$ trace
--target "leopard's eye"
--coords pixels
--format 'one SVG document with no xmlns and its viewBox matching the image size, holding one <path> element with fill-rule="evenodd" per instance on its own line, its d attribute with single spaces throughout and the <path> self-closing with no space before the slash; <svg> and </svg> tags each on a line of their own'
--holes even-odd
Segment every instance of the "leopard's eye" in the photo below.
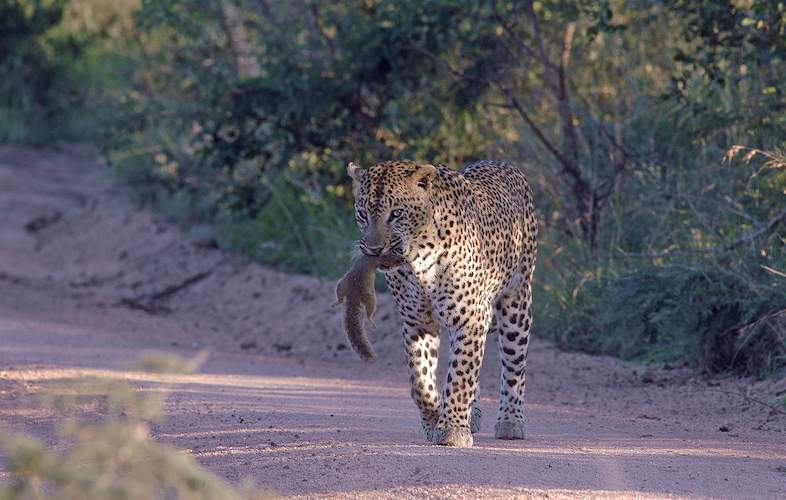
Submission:
<svg viewBox="0 0 786 500">
<path fill-rule="evenodd" d="M 356 218 L 360 223 L 365 224 L 367 223 L 367 217 L 365 211 L 359 208 L 356 212 Z"/>
<path fill-rule="evenodd" d="M 403 213 L 403 209 L 395 209 L 391 211 L 388 221 L 392 221 L 399 218 Z"/>
</svg>

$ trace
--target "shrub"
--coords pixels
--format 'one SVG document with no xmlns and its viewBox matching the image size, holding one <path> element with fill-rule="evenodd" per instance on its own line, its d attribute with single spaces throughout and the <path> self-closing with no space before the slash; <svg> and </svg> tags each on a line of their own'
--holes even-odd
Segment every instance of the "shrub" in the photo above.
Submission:
<svg viewBox="0 0 786 500">
<path fill-rule="evenodd" d="M 786 367 L 786 305 L 783 300 L 786 295 L 786 280 L 777 280 L 754 264 L 729 271 L 714 265 L 645 267 L 616 278 L 593 280 L 581 286 L 573 303 L 551 332 L 562 347 L 658 363 L 685 364 L 710 372 L 734 372 L 739 374 L 765 376 Z"/>
<path fill-rule="evenodd" d="M 100 420 L 80 418 L 78 414 L 66 419 L 61 427 L 62 444 L 54 448 L 26 435 L 3 433 L 0 437 L 0 449 L 5 453 L 9 482 L 0 485 L 0 500 L 45 499 L 104 499 L 111 498 L 144 499 L 160 498 L 209 499 L 273 498 L 269 493 L 254 492 L 249 486 L 242 491 L 235 490 L 201 466 L 190 456 L 170 446 L 157 443 L 150 436 L 148 422 L 162 418 L 164 397 L 157 393 L 140 392 L 124 383 L 107 380 L 83 378 L 78 380 L 66 380 L 50 391 L 44 401 L 50 409 L 63 415 L 73 413 L 75 403 L 96 402 L 103 416 Z M 147 355 L 140 365 L 168 372 L 195 368 L 195 362 L 170 356 Z"/>
</svg>

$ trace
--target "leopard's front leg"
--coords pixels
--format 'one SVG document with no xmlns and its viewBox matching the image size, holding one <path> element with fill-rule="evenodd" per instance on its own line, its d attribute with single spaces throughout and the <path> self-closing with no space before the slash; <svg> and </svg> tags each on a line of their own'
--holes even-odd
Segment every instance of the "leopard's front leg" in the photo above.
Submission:
<svg viewBox="0 0 786 500">
<path fill-rule="evenodd" d="M 429 325 L 410 325 L 405 319 L 404 338 L 405 348 L 408 360 L 411 388 L 411 395 L 416 405 L 420 411 L 422 427 L 427 439 L 432 440 L 434 431 L 439 419 L 440 403 L 440 397 L 437 387 L 436 376 L 439 345 L 439 338 L 438 331 L 433 323 Z"/>
<path fill-rule="evenodd" d="M 421 289 L 411 272 L 404 267 L 385 273 L 390 290 L 397 302 L 399 313 L 404 325 L 403 337 L 409 372 L 411 387 L 411 395 L 420 412 L 423 431 L 429 441 L 433 440 L 433 434 L 439 418 L 440 398 L 436 378 L 439 344 L 439 328 L 432 316 L 432 305 L 426 294 Z"/>
<path fill-rule="evenodd" d="M 486 335 L 491 316 L 491 309 L 476 305 L 471 309 L 464 306 L 458 306 L 452 309 L 452 313 L 447 316 L 446 326 L 450 333 L 451 351 L 449 365 L 443 390 L 438 424 L 432 441 L 436 444 L 457 447 L 472 447 L 473 441 L 470 425 L 471 409 L 477 390 L 479 374 L 484 352 Z"/>
</svg>

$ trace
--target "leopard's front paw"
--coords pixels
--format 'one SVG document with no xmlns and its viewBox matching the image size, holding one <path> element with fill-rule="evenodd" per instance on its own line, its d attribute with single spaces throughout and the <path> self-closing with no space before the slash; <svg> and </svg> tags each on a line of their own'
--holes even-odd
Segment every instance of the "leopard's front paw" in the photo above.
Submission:
<svg viewBox="0 0 786 500">
<path fill-rule="evenodd" d="M 435 444 L 443 446 L 465 448 L 473 447 L 473 439 L 472 434 L 469 428 L 457 427 L 449 427 L 447 428 L 436 428 L 433 432 L 431 441 Z"/>
</svg>

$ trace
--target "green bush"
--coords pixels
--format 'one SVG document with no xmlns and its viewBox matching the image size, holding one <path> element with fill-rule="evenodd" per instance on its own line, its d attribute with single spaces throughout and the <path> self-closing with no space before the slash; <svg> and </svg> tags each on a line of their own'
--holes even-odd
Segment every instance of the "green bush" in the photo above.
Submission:
<svg viewBox="0 0 786 500">
<path fill-rule="evenodd" d="M 151 438 L 148 423 L 162 418 L 164 398 L 160 393 L 141 392 L 124 383 L 108 380 L 85 378 L 59 381 L 57 388 L 51 388 L 44 399 L 46 406 L 64 416 L 71 415 L 63 420 L 60 431 L 62 442 L 53 448 L 36 439 L 19 434 L 0 433 L 0 450 L 4 452 L 9 480 L 0 486 L 0 500 L 46 499 L 132 499 L 177 498 L 198 500 L 203 499 L 255 499 L 272 498 L 271 494 L 252 490 L 250 486 L 241 491 L 234 489 L 198 464 L 192 457 L 170 446 L 157 443 Z M 197 363 L 171 356 L 148 355 L 141 362 L 142 366 L 160 372 L 180 373 L 194 369 Z M 95 403 L 103 417 L 97 421 L 80 415 L 75 404 Z"/>
<path fill-rule="evenodd" d="M 380 160 L 403 157 L 458 166 L 478 158 L 511 158 L 525 165 L 543 224 L 535 293 L 539 328 L 565 346 L 644 360 L 681 360 L 709 371 L 726 370 L 760 375 L 780 370 L 783 326 L 776 305 L 785 269 L 781 211 L 786 175 L 780 153 L 786 128 L 786 97 L 781 84 L 786 58 L 786 11 L 780 3 L 761 0 L 743 2 L 663 0 L 648 2 L 547 0 L 534 2 L 347 0 L 269 4 L 244 0 L 127 0 L 108 9 L 100 0 L 5 0 L 7 26 L 22 26 L 23 37 L 8 36 L 11 53 L 0 61 L 30 70 L 29 89 L 16 76 L 0 86 L 0 119 L 0 138 L 27 136 L 17 117 L 50 117 L 89 102 L 92 113 L 66 113 L 73 117 L 97 117 L 98 139 L 119 176 L 176 221 L 214 224 L 218 242 L 272 266 L 333 277 L 346 267 L 355 233 L 350 215 L 351 191 L 344 167 L 349 160 L 366 166 Z M 734 144 L 747 144 L 757 149 L 732 149 L 736 162 L 723 164 L 724 153 Z M 42 112 L 11 103 L 18 90 Z"/>
<path fill-rule="evenodd" d="M 350 267 L 352 255 L 358 234 L 354 217 L 344 208 L 325 200 L 309 199 L 301 192 L 283 184 L 271 189 L 271 201 L 253 217 L 239 216 L 229 212 L 219 215 L 216 221 L 218 242 L 221 246 L 240 252 L 260 262 L 290 271 L 312 274 L 337 279 Z"/>
<path fill-rule="evenodd" d="M 766 374 L 782 368 L 782 324 L 776 308 L 780 277 L 756 265 L 781 272 L 785 267 L 776 227 L 729 252 L 725 246 L 757 230 L 776 215 L 784 186 L 784 169 L 720 164 L 730 144 L 747 142 L 763 149 L 777 148 L 783 133 L 782 94 L 773 91 L 785 46 L 773 36 L 783 23 L 783 13 L 765 2 L 735 5 L 672 1 L 637 4 L 614 2 L 537 2 L 533 4 L 457 2 L 310 2 L 307 16 L 298 8 L 244 11 L 242 44 L 221 2 L 145 2 L 135 16 L 149 64 L 135 72 L 135 92 L 129 95 L 108 151 L 118 170 L 153 188 L 166 212 L 215 223 L 220 243 L 260 261 L 295 271 L 335 277 L 346 267 L 355 233 L 349 211 L 349 184 L 343 168 L 350 159 L 365 164 L 396 156 L 454 164 L 482 157 L 524 158 L 544 224 L 535 295 L 540 328 L 563 346 L 648 361 L 686 362 L 706 370 Z M 250 55 L 259 67 L 249 74 L 238 61 Z M 569 35 L 573 46 L 568 68 L 563 44 Z M 561 54 L 539 46 L 544 40 L 564 49 Z M 251 46 L 251 53 L 239 54 L 239 44 Z"/>
<path fill-rule="evenodd" d="M 43 143 L 62 141 L 98 140 L 113 117 L 117 92 L 125 88 L 127 30 L 130 11 L 137 0 L 120 0 L 110 3 L 99 0 L 0 0 L 0 85 L 0 142 Z"/>
<path fill-rule="evenodd" d="M 786 209 L 779 200 L 786 181 L 786 158 L 779 149 L 770 152 L 734 146 L 727 154 L 729 165 L 722 169 L 695 170 L 690 178 L 644 197 L 639 203 L 624 201 L 625 209 L 613 214 L 618 230 L 604 233 L 605 256 L 592 267 L 581 261 L 575 246 L 565 246 L 557 258 L 546 254 L 539 274 L 545 299 L 540 301 L 546 334 L 555 338 L 562 347 L 656 363 L 685 364 L 710 372 L 732 372 L 760 377 L 783 372 L 786 367 L 786 254 L 784 249 Z M 684 188 L 686 180 L 715 193 L 697 197 L 693 188 Z"/>
<path fill-rule="evenodd" d="M 701 267 L 683 266 L 647 267 L 613 279 L 594 280 L 586 283 L 579 289 L 575 299 L 551 333 L 563 347 L 657 363 L 685 364 L 710 372 L 733 372 L 745 375 L 767 376 L 786 366 L 786 307 L 782 299 L 786 294 L 786 280 L 779 280 L 753 264 L 741 269 L 725 270 L 720 267 L 705 264 Z"/>
</svg>

